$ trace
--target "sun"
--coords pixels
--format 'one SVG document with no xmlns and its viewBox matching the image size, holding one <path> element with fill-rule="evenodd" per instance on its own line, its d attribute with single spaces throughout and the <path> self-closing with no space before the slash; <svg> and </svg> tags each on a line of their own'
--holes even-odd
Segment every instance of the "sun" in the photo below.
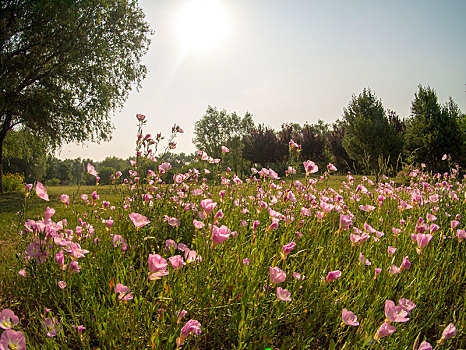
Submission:
<svg viewBox="0 0 466 350">
<path fill-rule="evenodd" d="M 228 26 L 228 20 L 225 9 L 220 5 L 218 1 L 212 0 L 189 0 L 180 11 L 177 17 L 176 25 L 177 33 L 185 49 L 191 49 L 204 50 L 213 49 L 226 38 Z"/>
</svg>

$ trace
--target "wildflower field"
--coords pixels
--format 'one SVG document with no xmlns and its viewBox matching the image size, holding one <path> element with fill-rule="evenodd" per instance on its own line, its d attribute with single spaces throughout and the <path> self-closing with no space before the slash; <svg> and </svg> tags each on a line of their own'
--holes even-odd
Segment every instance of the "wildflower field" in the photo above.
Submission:
<svg viewBox="0 0 466 350">
<path fill-rule="evenodd" d="M 112 201 L 107 200 L 97 184 L 93 191 L 82 195 L 63 194 L 54 207 L 50 207 L 47 189 L 40 183 L 26 186 L 25 204 L 10 230 L 16 243 L 12 247 L 15 251 L 2 274 L 1 349 L 293 349 L 465 349 L 466 343 L 464 333 L 466 321 L 466 241 L 466 182 L 455 167 L 447 174 L 430 174 L 421 168 L 410 171 L 408 182 L 382 177 L 378 183 L 365 177 L 355 178 L 349 174 L 336 186 L 328 186 L 336 169 L 331 164 L 322 171 L 311 160 L 303 164 L 307 177 L 293 177 L 293 167 L 282 180 L 272 169 L 251 170 L 251 177 L 241 179 L 230 171 L 220 172 L 216 161 L 200 151 L 199 167 L 173 176 L 173 184 L 165 184 L 159 178 L 171 169 L 168 163 L 159 164 L 159 172 L 139 173 L 139 161 L 151 157 L 149 138 L 138 137 L 138 156 L 129 179 L 124 180 L 115 173 Z M 42 213 L 40 218 L 29 215 L 28 203 L 34 195 L 41 199 Z M 97 172 L 90 164 L 86 170 L 98 180 Z"/>
</svg>

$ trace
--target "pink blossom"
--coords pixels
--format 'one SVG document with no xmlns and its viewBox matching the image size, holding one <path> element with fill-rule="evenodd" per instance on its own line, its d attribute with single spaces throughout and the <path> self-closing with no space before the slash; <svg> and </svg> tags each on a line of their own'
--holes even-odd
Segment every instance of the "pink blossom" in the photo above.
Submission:
<svg viewBox="0 0 466 350">
<path fill-rule="evenodd" d="M 442 334 L 440 341 L 439 339 L 439 344 L 446 340 L 450 339 L 458 334 L 455 326 L 451 323 L 444 329 L 444 330 Z"/>
<path fill-rule="evenodd" d="M 145 117 L 145 115 L 141 114 L 136 114 L 136 119 L 137 117 L 138 121 L 144 121 Z"/>
<path fill-rule="evenodd" d="M 149 267 L 149 271 L 148 275 L 150 280 L 154 280 L 159 279 L 164 276 L 168 275 L 167 264 L 168 266 L 167 261 L 158 254 L 149 254 L 148 263 Z"/>
<path fill-rule="evenodd" d="M 427 220 L 432 221 L 436 221 L 437 219 L 438 218 L 434 215 L 430 213 L 426 213 L 428 214 L 426 216 Z"/>
<path fill-rule="evenodd" d="M 269 269 L 271 282 L 275 284 L 278 284 L 284 282 L 286 279 L 286 273 L 279 268 L 277 267 L 270 267 Z"/>
<path fill-rule="evenodd" d="M 119 300 L 123 300 L 124 301 L 128 300 L 132 300 L 133 298 L 132 292 L 130 292 L 130 288 L 119 283 L 117 283 L 115 287 L 115 293 L 119 295 L 118 296 Z"/>
<path fill-rule="evenodd" d="M 69 269 L 70 273 L 77 272 L 79 272 L 81 268 L 78 262 L 74 260 L 69 264 Z"/>
<path fill-rule="evenodd" d="M 280 288 L 282 287 L 277 287 L 277 291 L 276 294 L 279 300 L 284 301 L 291 301 L 291 297 L 290 299 L 291 294 L 288 290 L 284 289 Z"/>
<path fill-rule="evenodd" d="M 423 248 L 427 246 L 428 242 L 429 243 L 433 236 L 430 234 L 417 233 L 419 234 L 415 235 L 415 239 L 419 248 L 418 252 L 420 255 L 420 252 Z"/>
<path fill-rule="evenodd" d="M 452 220 L 451 223 L 451 228 L 454 229 L 460 224 L 460 222 L 456 220 Z"/>
<path fill-rule="evenodd" d="M 388 246 L 388 255 L 392 255 L 396 252 L 397 248 L 395 247 Z"/>
<path fill-rule="evenodd" d="M 375 209 L 375 207 L 368 204 L 364 205 L 360 205 L 359 208 L 361 210 L 367 212 L 369 212 Z"/>
<path fill-rule="evenodd" d="M 187 311 L 183 309 L 184 310 L 178 311 L 176 311 L 175 314 L 176 314 L 178 318 L 177 319 L 177 324 L 179 324 L 183 317 L 184 319 L 185 315 L 186 317 Z"/>
<path fill-rule="evenodd" d="M 248 266 L 250 263 L 250 259 L 248 258 L 244 258 L 243 260 L 243 264 L 244 266 Z"/>
<path fill-rule="evenodd" d="M 46 329 L 48 338 L 49 337 L 55 337 L 60 329 L 60 324 L 56 318 L 54 317 L 52 318 L 46 318 L 44 321 L 44 325 Z"/>
<path fill-rule="evenodd" d="M 416 308 L 416 306 L 411 300 L 403 298 L 399 299 L 399 306 L 405 310 L 405 311 L 409 313 L 411 311 L 415 308 Z"/>
<path fill-rule="evenodd" d="M 66 288 L 66 282 L 62 281 L 59 281 L 58 284 L 59 288 L 63 289 Z"/>
<path fill-rule="evenodd" d="M 176 244 L 174 240 L 168 239 L 167 241 L 166 239 L 165 246 L 165 250 L 169 251 L 170 250 L 172 249 L 170 248 L 176 248 L 177 245 Z"/>
<path fill-rule="evenodd" d="M 375 279 L 376 279 L 379 274 L 381 273 L 382 269 L 380 268 L 375 268 L 374 280 Z"/>
<path fill-rule="evenodd" d="M 202 261 L 202 257 L 199 255 L 198 255 L 196 251 L 191 250 L 187 249 L 186 251 L 185 249 L 185 258 L 187 263 L 195 262 L 199 262 Z"/>
<path fill-rule="evenodd" d="M 401 272 L 400 268 L 395 265 L 392 265 L 390 269 L 390 274 L 397 274 Z"/>
<path fill-rule="evenodd" d="M 5 330 L 11 329 L 13 326 L 18 324 L 19 322 L 19 318 L 15 315 L 13 311 L 9 309 L 4 309 L 0 314 L 0 328 L 4 329 Z"/>
<path fill-rule="evenodd" d="M 431 350 L 433 349 L 430 343 L 426 342 L 428 341 L 423 341 L 420 345 L 418 349 L 416 350 Z"/>
<path fill-rule="evenodd" d="M 331 163 L 330 162 L 327 166 L 327 169 L 330 171 L 337 171 L 337 170 L 336 166 Z"/>
<path fill-rule="evenodd" d="M 402 269 L 409 269 L 411 267 L 411 263 L 408 259 L 408 256 L 406 256 L 405 258 L 404 256 L 401 266 Z"/>
<path fill-rule="evenodd" d="M 164 173 L 172 169 L 172 165 L 169 163 L 167 162 L 163 162 L 165 163 L 160 164 L 158 167 L 159 172 L 163 174 Z"/>
<path fill-rule="evenodd" d="M 9 349 L 24 350 L 26 349 L 25 342 L 25 337 L 23 333 L 19 331 L 15 331 L 11 329 L 8 329 L 2 333 L 0 340 L 0 349 L 5 349 L 5 350 Z"/>
<path fill-rule="evenodd" d="M 178 346 L 180 346 L 184 344 L 184 340 L 190 336 L 191 335 L 196 335 L 196 336 L 200 335 L 202 331 L 201 326 L 201 325 L 197 320 L 193 320 L 191 319 L 183 326 L 180 332 L 180 337 L 176 339 L 176 342 Z"/>
<path fill-rule="evenodd" d="M 345 230 L 349 229 L 352 225 L 353 224 L 352 219 L 353 218 L 349 215 L 344 215 L 340 214 L 340 228 L 341 230 Z"/>
<path fill-rule="evenodd" d="M 213 227 L 212 238 L 212 242 L 214 246 L 215 246 L 222 243 L 229 238 L 230 234 L 231 234 L 231 230 L 226 227 L 225 225 L 220 225 L 222 226 L 218 227 L 215 225 Z"/>
<path fill-rule="evenodd" d="M 466 231 L 461 229 L 459 229 L 458 228 L 457 233 L 455 237 L 457 237 L 459 241 L 460 242 L 466 239 Z"/>
<path fill-rule="evenodd" d="M 318 170 L 318 166 L 313 162 L 309 160 L 305 162 L 303 162 L 304 169 L 305 167 L 306 175 L 309 175 L 311 173 L 316 173 Z"/>
<path fill-rule="evenodd" d="M 330 282 L 336 280 L 341 277 L 341 271 L 339 270 L 335 270 L 337 271 L 333 271 L 329 272 L 327 276 L 325 281 L 328 282 Z"/>
<path fill-rule="evenodd" d="M 305 278 L 305 276 L 297 272 L 293 272 L 293 278 L 295 278 L 297 280 L 304 280 Z"/>
<path fill-rule="evenodd" d="M 70 199 L 68 195 L 64 194 L 63 193 L 60 197 L 62 203 L 66 204 L 64 205 L 69 205 L 70 203 Z"/>
<path fill-rule="evenodd" d="M 99 176 L 98 175 L 98 172 L 95 170 L 94 166 L 89 163 L 87 165 L 87 172 L 91 175 L 95 177 Z"/>
<path fill-rule="evenodd" d="M 170 256 L 169 261 L 170 263 L 175 270 L 177 270 L 187 264 L 184 261 L 182 256 L 180 255 L 176 255 L 171 257 Z"/>
<path fill-rule="evenodd" d="M 46 189 L 42 184 L 41 182 L 37 181 L 35 189 L 36 190 L 36 194 L 42 199 L 48 201 L 49 201 L 49 198 Z"/>
<path fill-rule="evenodd" d="M 227 147 L 223 146 L 221 146 L 221 149 L 222 153 L 228 153 L 229 151 L 229 149 Z"/>
<path fill-rule="evenodd" d="M 283 252 L 286 257 L 291 251 L 292 250 L 294 249 L 296 245 L 295 242 L 292 242 L 288 244 L 283 246 Z"/>
<path fill-rule="evenodd" d="M 359 322 L 357 321 L 357 317 L 353 312 L 349 311 L 345 308 L 342 311 L 342 320 L 344 324 L 351 326 L 359 326 Z"/>
<path fill-rule="evenodd" d="M 138 213 L 132 212 L 134 213 L 129 214 L 129 216 L 134 225 L 135 225 L 136 229 L 138 229 L 150 223 L 150 221 L 144 216 Z"/>
<path fill-rule="evenodd" d="M 379 329 L 376 334 L 375 339 L 379 339 L 383 337 L 385 337 L 392 334 L 396 331 L 396 327 L 395 327 L 388 322 L 387 321 L 383 323 L 383 324 Z"/>
<path fill-rule="evenodd" d="M 386 300 L 385 305 L 385 314 L 387 318 L 390 322 L 405 322 L 409 320 L 409 319 L 404 316 L 408 316 L 408 312 L 400 306 L 396 306 L 394 302 L 390 300 Z"/>
</svg>

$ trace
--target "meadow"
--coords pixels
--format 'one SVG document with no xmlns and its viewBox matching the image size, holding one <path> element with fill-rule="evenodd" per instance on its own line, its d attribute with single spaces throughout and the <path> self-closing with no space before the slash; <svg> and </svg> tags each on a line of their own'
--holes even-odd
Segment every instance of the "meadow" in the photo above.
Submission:
<svg viewBox="0 0 466 350">
<path fill-rule="evenodd" d="M 38 183 L 26 188 L 26 193 L 1 196 L 2 254 L 0 325 L 2 329 L 1 343 L 5 348 L 56 349 L 388 349 L 466 349 L 464 333 L 466 297 L 465 230 L 465 180 L 459 178 L 457 168 L 446 174 L 432 174 L 413 168 L 408 180 L 381 178 L 378 183 L 368 177 L 334 176 L 331 166 L 320 170 L 312 162 L 305 164 L 306 176 L 281 178 L 271 169 L 253 170 L 247 179 L 241 179 L 231 172 L 223 172 L 206 154 L 201 156 L 215 178 L 209 181 L 195 168 L 173 177 L 173 184 L 163 184 L 159 179 L 169 168 L 169 163 L 160 164 L 158 173 L 138 174 L 138 160 L 134 163 L 130 179 L 115 178 L 115 186 L 45 187 Z M 97 172 L 90 166 L 88 172 L 97 177 Z"/>
</svg>

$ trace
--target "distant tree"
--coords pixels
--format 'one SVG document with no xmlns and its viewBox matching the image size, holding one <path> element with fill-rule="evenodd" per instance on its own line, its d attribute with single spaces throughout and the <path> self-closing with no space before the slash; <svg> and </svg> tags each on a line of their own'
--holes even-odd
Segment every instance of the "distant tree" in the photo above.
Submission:
<svg viewBox="0 0 466 350">
<path fill-rule="evenodd" d="M 355 165 L 351 159 L 343 146 L 343 142 L 345 130 L 345 124 L 342 120 L 338 120 L 332 124 L 332 130 L 329 134 L 327 138 L 327 147 L 331 155 L 332 160 L 334 164 L 340 172 L 344 172 L 354 170 Z"/>
<path fill-rule="evenodd" d="M 252 129 L 243 139 L 243 149 L 242 154 L 245 159 L 264 167 L 268 167 L 273 163 L 283 160 L 282 149 L 283 145 L 278 138 L 275 132 L 272 128 L 267 127 L 262 124 Z"/>
<path fill-rule="evenodd" d="M 221 146 L 229 147 L 230 151 L 225 157 L 225 162 L 228 166 L 237 168 L 241 166 L 242 162 L 242 139 L 254 126 L 251 113 L 247 113 L 242 118 L 234 112 L 229 114 L 224 110 L 219 111 L 217 108 L 208 106 L 206 112 L 202 118 L 195 123 L 194 130 L 194 135 L 193 142 L 198 149 L 204 151 L 210 156 L 214 158 L 222 158 L 222 153 Z"/>
<path fill-rule="evenodd" d="M 463 148 L 463 136 L 458 121 L 461 115 L 461 111 L 451 98 L 443 107 L 439 104 L 436 92 L 430 86 L 424 87 L 420 85 L 411 106 L 411 116 L 407 121 L 405 141 L 409 159 L 417 163 L 426 163 L 428 169 L 435 171 L 443 171 L 448 169 L 447 163 L 442 161 L 442 156 L 446 154 L 450 155 L 455 162 L 461 159 L 461 152 Z"/>
<path fill-rule="evenodd" d="M 0 2 L 0 173 L 2 169 L 2 149 L 6 135 L 16 126 L 20 125 L 47 139 L 50 144 L 60 146 L 63 142 L 91 140 L 109 140 L 112 127 L 109 113 L 122 105 L 134 85 L 138 86 L 146 73 L 146 68 L 140 61 L 148 47 L 150 30 L 143 13 L 134 0 L 80 0 L 70 1 L 48 0 L 9 0 Z M 0 193 L 3 189 L 2 179 L 0 175 Z"/>
<path fill-rule="evenodd" d="M 344 110 L 343 118 L 345 123 L 345 132 L 343 142 L 344 147 L 351 159 L 352 159 L 367 172 L 371 172 L 378 176 L 381 170 L 382 163 L 389 161 L 393 166 L 402 151 L 402 139 L 400 134 L 396 130 L 393 125 L 390 124 L 381 101 L 376 97 L 370 89 L 364 89 L 362 93 L 357 97 L 353 95 L 351 102 Z"/>
<path fill-rule="evenodd" d="M 325 136 L 319 132 L 315 126 L 307 124 L 305 124 L 300 132 L 297 136 L 295 141 L 296 141 L 301 145 L 301 149 L 300 156 L 302 161 L 311 160 L 321 164 L 328 160 L 326 153 L 326 145 Z"/>
</svg>

